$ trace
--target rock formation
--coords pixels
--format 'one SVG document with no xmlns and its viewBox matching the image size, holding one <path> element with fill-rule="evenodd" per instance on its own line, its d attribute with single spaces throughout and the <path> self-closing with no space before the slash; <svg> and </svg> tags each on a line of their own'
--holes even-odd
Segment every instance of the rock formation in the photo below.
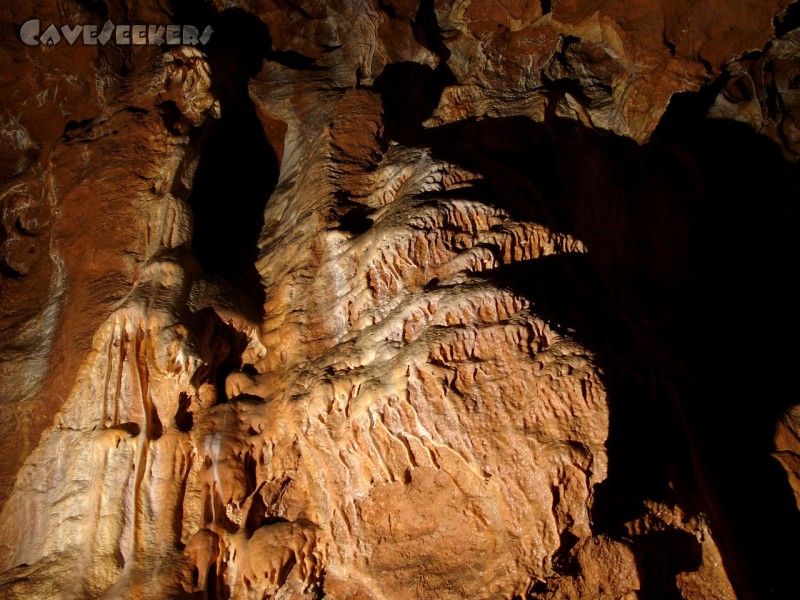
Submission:
<svg viewBox="0 0 800 600">
<path fill-rule="evenodd" d="M 793 597 L 796 540 L 800 532 L 800 410 L 791 382 L 799 328 L 795 299 L 800 143 L 800 6 L 787 1 L 459 0 L 59 0 L 51 5 L 25 0 L 0 8 L 0 306 L 0 594 L 3 598 L 470 599 L 683 598 L 688 600 Z M 208 45 L 23 45 L 19 27 L 31 17 L 48 23 L 189 24 L 214 30 Z"/>
</svg>

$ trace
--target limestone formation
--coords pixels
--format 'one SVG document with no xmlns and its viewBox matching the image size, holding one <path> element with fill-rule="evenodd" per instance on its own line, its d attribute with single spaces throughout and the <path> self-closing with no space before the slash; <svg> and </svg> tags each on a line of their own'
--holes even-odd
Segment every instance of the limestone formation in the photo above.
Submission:
<svg viewBox="0 0 800 600">
<path fill-rule="evenodd" d="M 800 533 L 800 427 L 791 378 L 797 320 L 791 276 L 798 219 L 798 8 L 785 0 L 634 1 L 270 0 L 25 2 L 0 8 L 0 219 L 0 598 L 469 599 L 684 598 L 688 600 L 791 597 L 794 557 L 783 543 Z M 18 28 L 31 17 L 48 23 L 189 24 L 213 34 L 207 45 L 24 45 Z"/>
</svg>

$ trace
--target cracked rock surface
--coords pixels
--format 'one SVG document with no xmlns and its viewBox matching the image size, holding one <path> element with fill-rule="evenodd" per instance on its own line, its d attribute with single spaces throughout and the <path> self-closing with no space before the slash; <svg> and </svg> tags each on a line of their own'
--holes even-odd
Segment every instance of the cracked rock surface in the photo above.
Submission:
<svg viewBox="0 0 800 600">
<path fill-rule="evenodd" d="M 20 2 L 0 11 L 0 598 L 468 599 L 792 598 L 800 522 L 800 408 L 793 383 L 798 325 L 796 288 L 800 133 L 800 7 L 787 1 L 591 0 L 128 0 Z M 206 46 L 23 46 L 18 27 L 31 17 L 54 23 L 188 23 L 215 31 Z"/>
</svg>

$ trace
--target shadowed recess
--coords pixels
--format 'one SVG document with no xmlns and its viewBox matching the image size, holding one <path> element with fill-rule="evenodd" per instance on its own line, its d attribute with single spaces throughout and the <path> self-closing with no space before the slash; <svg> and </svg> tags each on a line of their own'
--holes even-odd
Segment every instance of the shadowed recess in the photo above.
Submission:
<svg viewBox="0 0 800 600">
<path fill-rule="evenodd" d="M 222 108 L 222 116 L 204 131 L 203 150 L 189 201 L 194 212 L 195 224 L 192 251 L 207 272 L 218 274 L 249 295 L 260 305 L 264 303 L 263 287 L 255 267 L 257 255 L 257 241 L 264 223 L 263 210 L 277 182 L 279 170 L 278 156 L 268 139 L 256 108 L 249 96 L 248 81 L 259 72 L 270 46 L 269 35 L 265 27 L 258 19 L 236 8 L 208 19 L 215 31 L 211 41 L 205 49 L 208 55 L 214 89 Z"/>
<path fill-rule="evenodd" d="M 384 111 L 384 120 L 386 132 L 388 137 L 406 145 L 416 145 L 424 136 L 422 123 L 433 114 L 444 88 L 456 82 L 446 63 L 442 62 L 434 69 L 428 66 L 413 62 L 402 62 L 387 65 L 375 81 L 374 87 L 381 95 Z"/>
</svg>

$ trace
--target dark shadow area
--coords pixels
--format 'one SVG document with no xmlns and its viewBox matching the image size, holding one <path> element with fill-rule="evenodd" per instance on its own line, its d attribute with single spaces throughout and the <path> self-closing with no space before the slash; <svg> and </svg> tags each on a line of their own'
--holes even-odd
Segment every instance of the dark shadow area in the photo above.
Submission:
<svg viewBox="0 0 800 600">
<path fill-rule="evenodd" d="M 242 361 L 242 356 L 248 344 L 246 335 L 237 331 L 231 326 L 222 321 L 212 308 L 204 308 L 193 315 L 196 331 L 206 331 L 208 336 L 211 359 L 210 363 L 197 371 L 194 376 L 194 385 L 198 386 L 205 382 L 213 383 L 217 392 L 217 403 L 224 402 L 227 398 L 225 391 L 225 381 L 232 372 L 245 370 Z M 179 408 L 179 415 L 183 423 L 187 423 L 194 418 L 193 414 L 185 409 L 181 412 Z"/>
<path fill-rule="evenodd" d="M 179 430 L 185 433 L 189 432 L 194 425 L 194 415 L 189 409 L 191 400 L 185 392 L 181 392 L 179 398 L 179 403 L 174 420 Z"/>
<path fill-rule="evenodd" d="M 676 585 L 675 578 L 682 571 L 693 572 L 700 567 L 702 556 L 702 548 L 697 539 L 690 533 L 672 529 L 668 529 L 651 533 L 645 536 L 634 537 L 633 542 L 636 549 L 641 583 L 640 598 L 658 598 L 666 600 L 682 600 L 684 597 Z"/>
<path fill-rule="evenodd" d="M 438 104 L 443 89 L 448 85 L 456 83 L 455 79 L 446 63 L 442 62 L 434 69 L 428 66 L 413 62 L 402 62 L 387 65 L 375 81 L 374 88 L 381 96 L 384 112 L 385 135 L 405 145 L 417 145 L 424 136 L 423 122 L 430 117 Z"/>
<path fill-rule="evenodd" d="M 785 475 L 771 455 L 778 416 L 797 400 L 792 380 L 800 322 L 792 279 L 800 258 L 797 246 L 799 170 L 784 160 L 776 144 L 741 124 L 702 118 L 715 89 L 674 99 L 651 143 L 641 147 L 629 140 L 552 118 L 544 126 L 522 118 L 489 119 L 424 130 L 414 141 L 431 146 L 437 156 L 483 175 L 470 192 L 512 213 L 584 240 L 589 253 L 554 256 L 479 274 L 532 300 L 536 312 L 593 351 L 608 392 L 611 412 L 608 479 L 598 487 L 592 514 L 596 532 L 619 538 L 627 536 L 624 524 L 645 513 L 645 499 L 680 505 L 690 514 L 708 514 L 728 572 L 741 598 L 791 598 L 796 591 L 795 570 L 800 521 Z M 632 540 L 643 580 L 642 598 L 676 598 L 675 573 L 699 566 L 699 546 L 691 535 L 673 529 Z M 384 97 L 387 114 L 428 97 L 417 89 L 397 83 Z M 402 82 L 403 65 L 386 71 L 388 81 Z"/>
<path fill-rule="evenodd" d="M 419 43 L 439 57 L 442 63 L 446 63 L 451 54 L 444 41 L 444 37 L 439 27 L 438 20 L 435 11 L 435 0 L 420 0 L 418 10 L 413 23 L 413 29 L 415 38 Z"/>
<path fill-rule="evenodd" d="M 97 14 L 99 18 L 106 19 L 108 18 L 108 8 L 105 2 L 96 0 L 75 0 L 76 3 L 86 10 L 91 13 Z"/>
<path fill-rule="evenodd" d="M 782 13 L 775 17 L 774 22 L 776 36 L 780 37 L 793 30 L 800 27 L 800 3 L 796 2 L 787 7 Z"/>
<path fill-rule="evenodd" d="M 246 293 L 261 307 L 264 303 L 264 293 L 255 264 L 258 255 L 257 242 L 264 223 L 263 211 L 277 183 L 279 172 L 279 160 L 268 140 L 262 122 L 248 93 L 248 83 L 262 68 L 263 61 L 270 51 L 270 36 L 264 24 L 254 16 L 239 9 L 231 9 L 218 14 L 209 14 L 201 3 L 174 2 L 176 18 L 204 26 L 209 23 L 215 30 L 211 40 L 205 47 L 212 73 L 213 89 L 221 104 L 222 116 L 209 124 L 203 132 L 203 149 L 190 198 L 195 222 L 192 251 L 206 272 L 220 275 L 236 288 Z"/>
<path fill-rule="evenodd" d="M 369 216 L 373 211 L 367 207 L 353 203 L 345 203 L 343 207 L 343 213 L 339 218 L 339 225 L 338 229 L 357 235 L 363 234 L 372 227 L 374 222 Z"/>
<path fill-rule="evenodd" d="M 219 274 L 235 287 L 245 292 L 262 307 L 265 299 L 255 264 L 258 254 L 257 243 L 264 221 L 263 213 L 267 202 L 277 182 L 279 168 L 276 155 L 267 142 L 250 98 L 242 98 L 223 108 L 223 117 L 210 125 L 189 201 L 194 213 L 195 225 L 192 250 L 206 272 Z"/>
<path fill-rule="evenodd" d="M 786 409 L 799 401 L 790 380 L 799 356 L 794 344 L 800 334 L 799 300 L 795 280 L 800 257 L 797 241 L 800 222 L 800 168 L 784 160 L 778 146 L 743 124 L 702 119 L 707 100 L 701 95 L 684 94 L 674 99 L 655 137 L 655 143 L 673 144 L 685 151 L 700 172 L 704 193 L 690 240 L 690 280 L 676 307 L 671 348 L 680 357 L 694 381 L 685 399 L 686 418 L 698 432 L 697 439 L 707 462 L 709 479 L 718 497 L 730 539 L 725 541 L 751 573 L 754 592 L 760 598 L 795 598 L 799 589 L 792 573 L 800 558 L 800 521 L 784 472 L 771 455 L 776 423 Z"/>
</svg>

